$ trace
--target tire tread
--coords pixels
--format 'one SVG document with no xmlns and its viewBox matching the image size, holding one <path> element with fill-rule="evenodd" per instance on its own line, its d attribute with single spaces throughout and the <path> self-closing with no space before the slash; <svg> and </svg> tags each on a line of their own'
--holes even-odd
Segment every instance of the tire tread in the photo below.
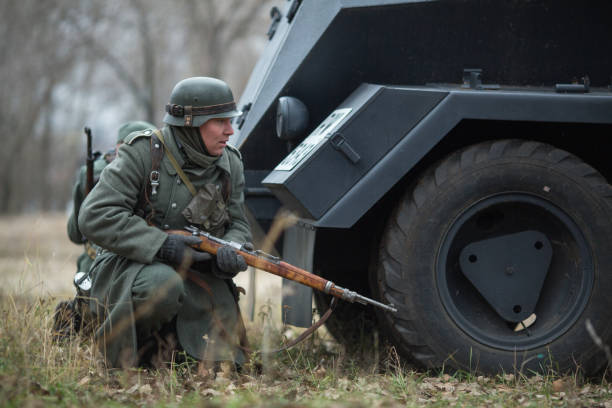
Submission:
<svg viewBox="0 0 612 408">
<path fill-rule="evenodd" d="M 396 345 L 402 353 L 421 365 L 427 367 L 440 367 L 446 358 L 440 356 L 426 343 L 426 339 L 418 332 L 416 323 L 419 311 L 411 308 L 407 298 L 411 289 L 415 290 L 409 276 L 405 276 L 403 264 L 411 261 L 409 251 L 397 247 L 397 242 L 405 242 L 411 235 L 410 227 L 412 220 L 419 216 L 419 209 L 442 188 L 454 173 L 467 169 L 482 162 L 496 160 L 534 160 L 551 169 L 562 171 L 580 183 L 585 183 L 608 204 L 612 206 L 612 186 L 592 167 L 570 153 L 550 145 L 539 142 L 514 139 L 505 139 L 486 142 L 469 146 L 454 152 L 427 170 L 415 184 L 412 189 L 406 192 L 389 219 L 390 228 L 386 228 L 382 238 L 378 271 L 382 292 L 386 300 L 399 306 L 401 317 L 388 316 L 384 321 L 389 322 L 385 327 L 386 334 L 396 341 Z M 398 305 L 398 301 L 402 298 L 406 299 L 407 305 Z M 403 280 L 403 285 L 410 290 L 403 290 L 402 285 L 398 285 L 398 279 Z"/>
</svg>

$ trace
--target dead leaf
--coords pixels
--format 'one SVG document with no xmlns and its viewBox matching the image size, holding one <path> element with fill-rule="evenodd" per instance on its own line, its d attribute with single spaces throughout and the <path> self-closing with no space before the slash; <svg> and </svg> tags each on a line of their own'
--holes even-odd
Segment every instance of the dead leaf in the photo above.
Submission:
<svg viewBox="0 0 612 408">
<path fill-rule="evenodd" d="M 554 381 L 553 380 L 552 387 L 553 392 L 559 392 L 567 390 L 569 385 L 566 380 L 562 379 L 558 379 Z"/>
<path fill-rule="evenodd" d="M 257 381 L 250 381 L 241 384 L 241 387 L 246 389 L 250 388 L 254 388 L 257 387 L 258 384 Z"/>
<path fill-rule="evenodd" d="M 452 393 L 455 389 L 455 388 L 452 384 L 448 383 L 438 383 L 433 385 L 439 390 L 444 391 L 448 393 Z"/>
<path fill-rule="evenodd" d="M 533 325 L 536 320 L 536 315 L 537 314 L 533 313 L 524 320 L 518 323 L 514 329 L 515 332 L 517 332 L 525 329 Z"/>
<path fill-rule="evenodd" d="M 220 363 L 220 368 L 221 370 L 217 373 L 218 377 L 220 375 L 226 378 L 230 378 L 232 375 L 234 371 L 234 364 L 229 362 L 224 361 Z"/>
<path fill-rule="evenodd" d="M 89 376 L 85 376 L 78 382 L 78 386 L 83 386 L 89 383 L 89 382 L 91 378 Z"/>
<path fill-rule="evenodd" d="M 139 388 L 140 386 L 139 384 L 135 384 L 126 391 L 124 392 L 127 394 L 132 394 L 136 392 Z"/>
<path fill-rule="evenodd" d="M 226 388 L 225 390 L 226 394 L 230 394 L 231 395 L 235 394 L 236 386 L 232 381 Z"/>
<path fill-rule="evenodd" d="M 208 388 L 200 392 L 204 396 L 218 396 L 222 395 L 221 392 L 218 391 L 210 388 Z"/>
<path fill-rule="evenodd" d="M 326 371 L 325 367 L 322 366 L 317 369 L 316 369 L 314 373 L 315 373 L 315 377 L 320 378 L 324 377 L 326 375 Z"/>
<path fill-rule="evenodd" d="M 45 395 L 49 395 L 50 393 L 48 390 L 37 382 L 32 382 L 30 385 L 30 393 L 34 394 Z"/>
<path fill-rule="evenodd" d="M 210 377 L 211 373 L 211 370 L 207 368 L 204 364 L 200 363 L 198 365 L 197 371 L 197 375 L 198 375 L 203 378 L 201 379 L 206 379 Z"/>
<path fill-rule="evenodd" d="M 231 380 L 225 377 L 217 376 L 214 381 L 215 384 L 222 386 L 227 386 L 231 381 Z"/>
<path fill-rule="evenodd" d="M 420 383 L 419 388 L 422 390 L 427 391 L 431 391 L 435 390 L 435 389 L 434 385 L 428 382 L 425 382 L 421 384 Z"/>
<path fill-rule="evenodd" d="M 143 384 L 139 389 L 139 393 L 142 394 L 149 394 L 152 392 L 152 388 L 150 384 Z"/>
</svg>

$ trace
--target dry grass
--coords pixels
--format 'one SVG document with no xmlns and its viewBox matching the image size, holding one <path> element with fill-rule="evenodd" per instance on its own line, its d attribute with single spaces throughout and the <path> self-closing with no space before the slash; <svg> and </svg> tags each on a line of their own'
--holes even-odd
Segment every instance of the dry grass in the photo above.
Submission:
<svg viewBox="0 0 612 408">
<path fill-rule="evenodd" d="M 59 214 L 7 217 L 0 217 L 0 288 L 5 292 L 44 296 L 69 296 L 73 294 L 73 289 L 71 281 L 76 269 L 76 259 L 81 251 L 80 247 L 71 243 L 68 239 L 66 231 L 66 216 Z"/>
<path fill-rule="evenodd" d="M 113 371 L 105 370 L 89 339 L 76 339 L 60 345 L 51 341 L 50 330 L 55 297 L 72 295 L 71 279 L 79 249 L 68 242 L 64 230 L 65 218 L 57 215 L 31 218 L 0 219 L 1 270 L 0 303 L 0 406 L 145 406 L 176 407 L 205 406 L 347 407 L 452 406 L 529 406 L 612 407 L 612 387 L 604 380 L 587 383 L 579 378 L 549 376 L 517 377 L 511 374 L 488 378 L 466 372 L 453 374 L 420 372 L 406 366 L 393 350 L 383 348 L 372 354 L 382 356 L 377 364 L 373 355 L 347 356 L 341 347 L 322 331 L 292 350 L 256 360 L 263 365 L 261 373 L 247 367 L 242 375 L 222 370 L 216 377 L 207 371 L 194 369 L 186 364 L 169 366 L 161 370 L 135 370 Z M 294 330 L 283 328 L 270 312 L 278 307 L 270 297 L 266 304 L 259 306 L 257 319 L 248 325 L 249 337 L 257 348 L 280 344 L 284 337 L 295 335 Z M 263 295 L 267 282 L 258 292 Z"/>
</svg>

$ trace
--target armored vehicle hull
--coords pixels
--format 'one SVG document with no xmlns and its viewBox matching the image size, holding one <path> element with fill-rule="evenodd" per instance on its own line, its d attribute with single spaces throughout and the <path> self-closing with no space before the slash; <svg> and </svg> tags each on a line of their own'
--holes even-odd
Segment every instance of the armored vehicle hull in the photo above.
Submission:
<svg viewBox="0 0 612 408">
<path fill-rule="evenodd" d="M 511 1 L 437 1 L 295 0 L 287 3 L 269 33 L 270 41 L 239 102 L 245 114 L 234 122 L 237 131 L 232 140 L 243 153 L 247 182 L 247 207 L 265 232 L 280 207 L 290 208 L 301 220 L 284 234 L 283 256 L 290 262 L 398 307 L 398 313 L 374 312 L 360 306 L 343 304 L 327 326 L 338 339 L 350 346 L 363 340 L 363 334 L 379 330 L 406 357 L 426 367 L 451 367 L 489 373 L 504 371 L 582 370 L 591 375 L 604 367 L 606 360 L 589 335 L 587 324 L 608 344 L 612 336 L 612 300 L 608 295 L 612 285 L 610 238 L 612 234 L 609 137 L 612 133 L 612 45 L 600 40 L 612 38 L 612 27 L 607 20 L 611 7 L 607 2 Z M 300 325 L 310 321 L 311 293 L 298 288 L 286 288 L 287 321 Z M 316 306 L 323 309 L 330 300 L 315 293 Z"/>
</svg>

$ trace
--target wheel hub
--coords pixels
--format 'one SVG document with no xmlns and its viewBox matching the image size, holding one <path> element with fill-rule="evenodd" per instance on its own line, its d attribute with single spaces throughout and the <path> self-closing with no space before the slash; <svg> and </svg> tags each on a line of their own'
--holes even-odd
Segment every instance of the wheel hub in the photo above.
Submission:
<svg viewBox="0 0 612 408">
<path fill-rule="evenodd" d="M 528 193 L 511 192 L 486 197 L 463 210 L 449 226 L 442 240 L 436 261 L 435 271 L 440 299 L 451 319 L 468 335 L 484 345 L 505 350 L 526 350 L 546 345 L 569 330 L 583 311 L 588 301 L 594 282 L 593 262 L 590 248 L 580 229 L 567 213 L 548 200 Z M 537 321 L 526 330 L 514 331 L 516 325 L 532 313 L 537 314 Z M 470 255 L 476 255 L 477 262 L 470 262 Z M 541 250 L 534 247 L 538 241 L 542 244 Z"/>
<path fill-rule="evenodd" d="M 552 257 L 552 250 L 550 242 L 545 235 L 537 231 L 525 231 L 520 233 L 509 234 L 468 244 L 460 253 L 459 260 L 462 272 L 497 313 L 505 320 L 517 323 L 523 321 L 534 312 Z"/>
</svg>

